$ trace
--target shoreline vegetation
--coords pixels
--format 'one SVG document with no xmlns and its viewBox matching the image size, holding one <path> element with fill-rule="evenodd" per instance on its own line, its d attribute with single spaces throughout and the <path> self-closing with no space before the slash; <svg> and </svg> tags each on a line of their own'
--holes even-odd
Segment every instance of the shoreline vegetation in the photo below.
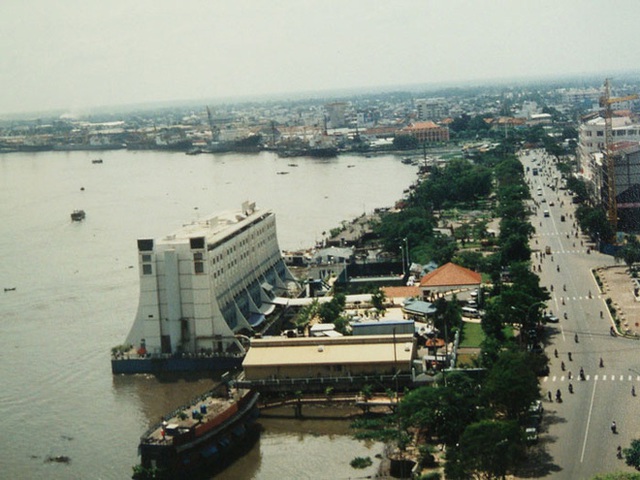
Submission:
<svg viewBox="0 0 640 480">
<path fill-rule="evenodd" d="M 399 208 L 382 213 L 372 229 L 377 243 L 389 252 L 409 237 L 411 261 L 424 264 L 432 260 L 439 265 L 451 261 L 484 274 L 478 301 L 486 313 L 481 322 L 465 330 L 457 299 L 438 301 L 434 322 L 439 329 L 462 333 L 462 342 L 472 353 L 458 359 L 460 370 L 435 376 L 433 385 L 405 391 L 395 413 L 378 412 L 360 415 L 352 424 L 356 438 L 384 441 L 387 453 L 381 475 L 389 474 L 394 465 L 412 470 L 415 479 L 463 479 L 478 475 L 501 476 L 518 471 L 527 461 L 529 440 L 523 432 L 531 420 L 530 409 L 541 398 L 538 377 L 547 371 L 548 357 L 536 347 L 544 339 L 544 305 L 550 296 L 531 269 L 529 241 L 535 231 L 528 219 L 531 212 L 527 202 L 531 197 L 517 153 L 522 148 L 542 148 L 549 162 L 555 164 L 568 176 L 572 163 L 571 155 L 540 143 L 528 144 L 511 138 L 472 159 L 453 158 L 429 171 L 398 204 Z"/>
</svg>

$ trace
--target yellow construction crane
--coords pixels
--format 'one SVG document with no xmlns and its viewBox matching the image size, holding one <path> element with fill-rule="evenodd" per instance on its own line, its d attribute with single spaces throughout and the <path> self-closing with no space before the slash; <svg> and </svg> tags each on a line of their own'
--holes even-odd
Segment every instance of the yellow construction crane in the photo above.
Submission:
<svg viewBox="0 0 640 480">
<path fill-rule="evenodd" d="M 606 167 L 606 178 L 605 185 L 607 193 L 607 215 L 614 232 L 617 230 L 617 211 L 614 158 L 612 150 L 612 135 L 612 116 L 613 112 L 612 105 L 616 103 L 637 99 L 639 95 L 635 94 L 619 97 L 611 97 L 610 84 L 610 80 L 606 79 L 604 85 L 604 92 L 600 99 L 600 107 L 604 108 L 605 130 L 605 137 L 604 160 Z"/>
</svg>

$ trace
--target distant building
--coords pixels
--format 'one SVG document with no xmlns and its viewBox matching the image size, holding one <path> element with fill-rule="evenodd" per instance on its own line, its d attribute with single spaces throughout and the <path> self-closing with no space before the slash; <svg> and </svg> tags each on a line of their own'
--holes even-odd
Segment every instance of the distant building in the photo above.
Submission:
<svg viewBox="0 0 640 480">
<path fill-rule="evenodd" d="M 606 205 L 608 193 L 605 188 L 607 171 L 603 154 L 605 147 L 605 119 L 599 115 L 591 115 L 582 122 L 578 130 L 578 140 L 577 157 L 580 174 L 588 186 L 594 203 Z M 640 179 L 636 175 L 635 170 L 636 154 L 633 150 L 640 140 L 640 124 L 628 116 L 617 116 L 612 118 L 612 151 L 616 152 L 615 156 L 616 188 L 616 197 L 620 196 L 625 191 L 630 190 L 624 195 L 629 196 L 635 189 L 634 185 L 640 183 Z M 624 221 L 619 223 L 622 229 L 629 222 Z M 621 198 L 621 205 L 630 203 Z M 619 213 L 625 216 L 624 207 Z"/>
<path fill-rule="evenodd" d="M 579 89 L 574 88 L 560 89 L 563 103 L 568 103 L 574 105 L 588 103 L 588 104 L 597 103 L 602 93 L 600 89 L 596 88 Z"/>
<path fill-rule="evenodd" d="M 613 145 L 616 201 L 618 218 L 618 228 L 622 231 L 638 231 L 640 228 L 640 144 L 637 142 L 621 142 Z"/>
<path fill-rule="evenodd" d="M 331 128 L 341 128 L 347 126 L 347 110 L 348 104 L 344 102 L 336 102 L 325 105 L 325 108 Z"/>
<path fill-rule="evenodd" d="M 401 129 L 398 133 L 404 135 L 410 135 L 416 138 L 420 144 L 424 143 L 445 142 L 449 141 L 449 131 L 448 127 L 440 126 L 432 121 L 426 121 L 420 122 L 413 123 Z"/>
<path fill-rule="evenodd" d="M 421 121 L 430 120 L 435 121 L 443 119 L 449 115 L 448 105 L 444 98 L 430 98 L 428 99 L 419 99 L 415 100 L 415 104 L 417 112 L 417 118 Z"/>
</svg>

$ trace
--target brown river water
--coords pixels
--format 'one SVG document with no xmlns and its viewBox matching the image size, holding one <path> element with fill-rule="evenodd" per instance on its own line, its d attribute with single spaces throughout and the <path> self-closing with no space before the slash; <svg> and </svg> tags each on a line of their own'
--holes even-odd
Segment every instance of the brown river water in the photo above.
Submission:
<svg viewBox="0 0 640 480">
<path fill-rule="evenodd" d="M 118 151 L 102 152 L 58 152 L 0 154 L 0 370 L 0 478 L 99 479 L 128 479 L 136 462 L 139 436 L 162 415 L 208 389 L 214 380 L 198 378 L 167 379 L 150 376 L 112 376 L 110 369 L 110 349 L 124 341 L 137 310 L 138 286 L 136 239 L 166 235 L 200 215 L 238 208 L 243 200 L 256 201 L 259 208 L 276 212 L 279 243 L 282 249 L 308 248 L 322 238 L 322 233 L 375 208 L 391 206 L 415 180 L 417 167 L 403 164 L 398 156 L 342 156 L 333 159 L 279 158 L 272 153 L 187 156 L 179 153 Z M 354 441 L 347 421 L 262 418 L 263 433 L 249 452 L 220 474 L 215 479 L 364 478 L 376 469 L 353 470 L 348 464 L 355 456 L 375 456 L 383 446 Z M 87 218 L 82 222 L 70 222 L 70 212 L 84 208 Z M 47 458 L 68 456 L 69 463 L 47 462 Z M 91 164 L 94 158 L 103 158 L 103 164 Z"/>
</svg>

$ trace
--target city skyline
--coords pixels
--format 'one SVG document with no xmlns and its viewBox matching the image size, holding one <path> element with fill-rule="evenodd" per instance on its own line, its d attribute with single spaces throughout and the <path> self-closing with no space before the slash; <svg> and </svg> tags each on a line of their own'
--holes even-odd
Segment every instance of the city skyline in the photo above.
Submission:
<svg viewBox="0 0 640 480">
<path fill-rule="evenodd" d="M 9 1 L 0 5 L 0 25 L 5 34 L 0 46 L 0 115 L 52 110 L 80 113 L 89 108 L 210 98 L 216 99 L 293 94 L 318 91 L 372 89 L 403 85 L 485 82 L 498 79 L 576 75 L 610 74 L 637 69 L 640 64 L 640 53 L 635 46 L 634 21 L 640 13 L 640 4 L 632 0 L 601 1 L 597 0 L 530 1 L 480 0 L 372 2 L 362 1 L 247 1 L 231 2 L 190 0 L 182 2 L 144 0 L 133 3 L 120 0 L 97 3 L 68 0 L 54 4 L 39 0 Z"/>
</svg>

